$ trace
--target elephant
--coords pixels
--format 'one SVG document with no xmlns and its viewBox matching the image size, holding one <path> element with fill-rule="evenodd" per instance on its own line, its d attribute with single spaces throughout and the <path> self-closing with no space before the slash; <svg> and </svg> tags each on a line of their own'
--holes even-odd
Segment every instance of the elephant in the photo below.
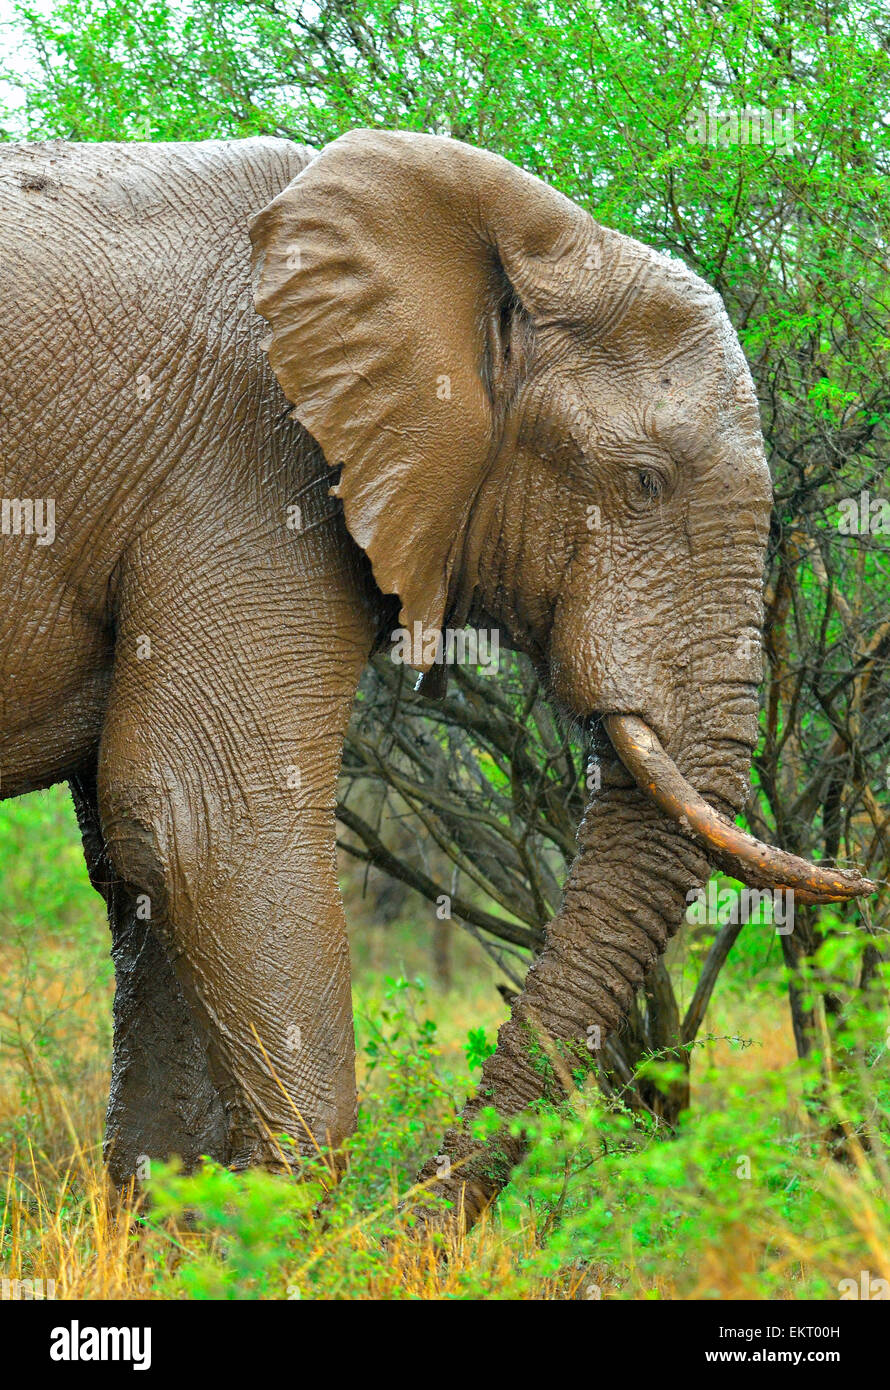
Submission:
<svg viewBox="0 0 890 1390">
<path fill-rule="evenodd" d="M 593 1037 L 615 1030 L 714 863 L 754 886 L 791 888 L 806 901 L 844 900 L 873 888 L 856 870 L 812 866 L 757 841 L 737 826 L 758 731 L 763 569 L 772 492 L 751 376 L 719 295 L 681 262 L 605 226 L 546 183 L 500 157 L 442 135 L 357 129 L 316 150 L 276 138 L 161 144 L 35 143 L 0 147 L 3 371 L 2 626 L 0 795 L 9 798 L 67 780 L 73 792 L 91 882 L 108 903 L 116 979 L 113 1058 L 104 1155 L 114 1182 L 125 1185 L 148 1157 L 281 1166 L 283 1135 L 303 1154 L 338 1149 L 355 1126 L 357 1107 L 348 948 L 335 864 L 335 791 L 345 733 L 362 669 L 404 629 L 434 636 L 416 661 L 423 691 L 435 699 L 444 679 L 435 644 L 445 633 L 486 627 L 527 655 L 559 710 L 590 731 L 601 765 L 560 907 L 473 1096 L 420 1176 L 470 1223 L 495 1196 L 521 1152 L 519 1138 L 479 1152 L 471 1122 L 484 1104 L 508 1118 L 566 1085 Z"/>
</svg>

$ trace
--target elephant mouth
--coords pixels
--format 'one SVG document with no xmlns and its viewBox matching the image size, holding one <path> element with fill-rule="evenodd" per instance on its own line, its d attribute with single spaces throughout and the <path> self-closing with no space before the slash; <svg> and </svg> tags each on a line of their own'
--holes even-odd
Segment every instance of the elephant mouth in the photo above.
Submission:
<svg viewBox="0 0 890 1390">
<path fill-rule="evenodd" d="M 876 885 L 854 870 L 818 866 L 756 839 L 710 805 L 684 777 L 647 723 L 635 715 L 613 713 L 604 716 L 602 722 L 616 753 L 641 790 L 692 839 L 705 849 L 712 862 L 720 869 L 752 887 L 792 890 L 799 902 L 817 904 L 842 901 L 876 892 Z"/>
</svg>

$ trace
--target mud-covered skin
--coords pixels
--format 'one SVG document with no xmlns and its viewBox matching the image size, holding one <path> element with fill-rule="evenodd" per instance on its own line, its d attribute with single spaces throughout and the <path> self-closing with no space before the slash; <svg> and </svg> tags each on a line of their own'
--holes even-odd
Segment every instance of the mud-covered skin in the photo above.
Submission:
<svg viewBox="0 0 890 1390">
<path fill-rule="evenodd" d="M 307 163 L 307 152 L 277 140 L 186 146 L 0 146 L 0 207 L 5 251 L 2 293 L 4 496 L 56 499 L 56 543 L 2 536 L 0 788 L 5 796 L 71 779 L 92 875 L 109 897 L 118 985 L 108 1144 L 113 1174 L 124 1180 L 146 1155 L 209 1152 L 233 1164 L 278 1160 L 274 1134 L 337 1144 L 355 1122 L 354 1058 L 346 939 L 335 874 L 333 805 L 343 737 L 363 662 L 400 603 L 402 623 L 436 629 L 485 613 L 530 655 L 559 703 L 576 716 L 641 716 L 683 778 L 713 806 L 732 814 L 743 802 L 757 726 L 762 572 L 771 497 L 751 378 L 718 297 L 683 266 L 596 224 L 578 207 L 501 159 L 438 137 L 353 131 Z M 604 748 L 603 790 L 588 809 L 563 904 L 466 1114 L 445 1140 L 452 1176 L 436 1161 L 424 1173 L 474 1217 L 502 1184 L 519 1144 L 473 1159 L 468 1120 L 486 1103 L 509 1115 L 563 1084 L 572 1061 L 616 1027 L 708 869 L 706 855 Z"/>
<path fill-rule="evenodd" d="M 338 1142 L 352 1127 L 356 1105 L 347 945 L 334 867 L 334 791 L 342 737 L 358 677 L 376 633 L 378 596 L 328 488 L 327 468 L 289 411 L 259 345 L 265 328 L 252 308 L 247 221 L 304 166 L 306 152 L 283 141 L 184 146 L 5 146 L 0 153 L 0 219 L 3 228 L 2 353 L 3 498 L 55 499 L 56 538 L 50 546 L 21 535 L 0 537 L 1 791 L 8 797 L 67 778 L 80 788 L 97 780 L 116 969 L 115 1050 L 107 1140 L 112 1174 L 125 1181 L 142 1157 L 207 1152 L 239 1164 L 275 1154 L 266 1130 Z M 137 892 L 150 898 L 150 921 L 133 915 Z M 288 529 L 288 504 L 302 508 L 302 530 Z M 76 791 L 81 823 L 93 813 L 89 797 Z"/>
<path fill-rule="evenodd" d="M 131 1175 L 146 1176 L 146 1157 L 177 1154 L 189 1169 L 204 1155 L 224 1163 L 228 1157 L 228 1127 L 224 1107 L 210 1074 L 207 1047 L 164 948 L 150 920 L 146 920 L 138 892 L 119 877 L 108 857 L 99 819 L 95 780 L 90 775 L 71 778 L 71 788 L 82 834 L 86 861 L 92 883 L 108 904 L 116 985 L 114 1007 L 115 1039 L 104 1153 L 111 1171 L 124 1181 Z"/>
</svg>

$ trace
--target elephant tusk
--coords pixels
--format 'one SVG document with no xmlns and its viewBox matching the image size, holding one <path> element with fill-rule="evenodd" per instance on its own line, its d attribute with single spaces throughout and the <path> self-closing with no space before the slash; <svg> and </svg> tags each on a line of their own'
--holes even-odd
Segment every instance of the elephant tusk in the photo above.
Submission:
<svg viewBox="0 0 890 1390">
<path fill-rule="evenodd" d="M 637 716 L 613 714 L 604 717 L 603 723 L 618 756 L 643 791 L 705 849 L 719 868 L 752 887 L 792 889 L 799 900 L 806 903 L 827 903 L 875 893 L 876 885 L 856 871 L 812 865 L 796 856 L 757 840 L 708 804 L 680 772 L 648 725 Z"/>
</svg>

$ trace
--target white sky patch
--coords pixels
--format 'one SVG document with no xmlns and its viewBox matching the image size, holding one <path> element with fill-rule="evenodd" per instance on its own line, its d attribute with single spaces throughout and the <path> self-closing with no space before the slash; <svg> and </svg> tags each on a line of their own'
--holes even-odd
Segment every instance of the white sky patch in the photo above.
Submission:
<svg viewBox="0 0 890 1390">
<path fill-rule="evenodd" d="M 0 62 L 5 71 L 19 73 L 24 77 L 38 75 L 39 69 L 30 53 L 24 38 L 25 31 L 23 22 L 17 14 L 12 0 L 0 0 Z M 6 112 L 12 112 L 14 125 L 15 114 L 23 107 L 24 99 L 20 88 L 0 75 L 0 104 Z M 52 0 L 32 0 L 32 8 L 44 14 L 52 13 Z"/>
</svg>

